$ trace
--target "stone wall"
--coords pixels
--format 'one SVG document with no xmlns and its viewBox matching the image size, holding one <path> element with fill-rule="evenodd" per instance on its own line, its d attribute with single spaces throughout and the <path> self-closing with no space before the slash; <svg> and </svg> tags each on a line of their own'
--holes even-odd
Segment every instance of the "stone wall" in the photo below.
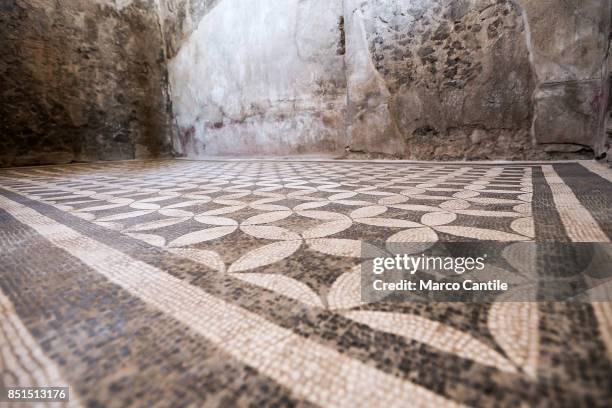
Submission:
<svg viewBox="0 0 612 408">
<path fill-rule="evenodd" d="M 351 113 L 351 149 L 355 151 L 375 152 L 413 159 L 453 159 L 457 158 L 480 159 L 501 157 L 524 158 L 531 154 L 531 100 L 535 87 L 521 10 L 510 1 L 477 1 L 431 0 L 427 1 L 383 0 L 367 1 L 350 0 L 345 3 L 349 25 L 349 105 Z M 367 85 L 355 71 L 371 71 Z M 364 40 L 364 46 L 350 46 Z"/>
<path fill-rule="evenodd" d="M 608 89 L 608 99 L 607 110 L 605 118 L 605 131 L 602 152 L 600 153 L 600 157 L 605 156 L 608 162 L 612 162 L 612 29 L 610 35 L 608 53 L 608 60 L 607 71 L 608 85 L 606 89 Z M 611 23 L 612 21 L 612 9 L 611 11 Z"/>
<path fill-rule="evenodd" d="M 345 112 L 346 100 L 343 38 L 341 34 L 342 18 L 342 3 L 325 0 L 285 0 L 281 2 L 273 0 L 224 0 L 209 11 L 169 63 L 170 84 L 175 113 L 180 135 L 175 144 L 176 150 L 189 157 L 208 155 L 299 154 L 341 152 L 345 145 Z"/>
<path fill-rule="evenodd" d="M 190 157 L 319 154 L 358 158 L 455 159 L 544 159 L 603 156 L 612 146 L 607 136 L 609 88 L 608 48 L 612 12 L 610 0 L 203 0 L 3 0 L 0 6 L 0 166 L 155 157 L 172 154 Z"/>
<path fill-rule="evenodd" d="M 598 155 L 603 153 L 605 138 L 603 128 L 607 97 L 607 73 L 608 41 L 610 29 L 611 2 L 607 0 L 519 0 L 524 12 L 530 28 L 530 49 L 538 85 L 535 97 L 534 122 L 534 130 L 537 142 L 547 144 L 550 151 L 555 149 L 555 144 L 566 143 L 565 149 L 571 149 L 572 144 L 577 147 L 586 146 L 594 149 Z"/>
<path fill-rule="evenodd" d="M 600 153 L 603 136 L 602 119 L 605 108 L 605 77 L 601 71 L 605 63 L 609 25 L 610 5 L 606 0 L 378 0 L 369 1 L 345 0 L 345 14 L 350 22 L 348 54 L 349 101 L 351 149 L 358 152 L 374 152 L 412 159 L 497 159 L 560 158 L 595 149 Z"/>
<path fill-rule="evenodd" d="M 182 17 L 183 37 L 171 41 L 170 80 L 176 116 L 181 132 L 175 148 L 187 156 L 277 154 L 348 151 L 348 157 L 390 157 L 416 159 L 514 159 L 588 157 L 605 150 L 604 123 L 606 84 L 604 69 L 610 25 L 610 2 L 606 0 L 396 0 L 292 1 L 250 0 L 247 6 L 240 0 L 224 0 L 211 7 L 195 7 L 204 18 Z M 176 26 L 177 17 L 166 19 Z"/>
<path fill-rule="evenodd" d="M 164 51 L 156 3 L 152 0 L 65 0 L 61 1 L 31 0 L 3 0 L 0 4 L 0 136 L 0 166 L 156 157 L 170 153 L 171 114 L 166 87 L 167 81 Z"/>
<path fill-rule="evenodd" d="M 175 57 L 179 49 L 197 27 L 202 18 L 212 10 L 222 0 L 157 0 L 159 5 L 159 10 L 167 57 L 171 58 Z"/>
</svg>

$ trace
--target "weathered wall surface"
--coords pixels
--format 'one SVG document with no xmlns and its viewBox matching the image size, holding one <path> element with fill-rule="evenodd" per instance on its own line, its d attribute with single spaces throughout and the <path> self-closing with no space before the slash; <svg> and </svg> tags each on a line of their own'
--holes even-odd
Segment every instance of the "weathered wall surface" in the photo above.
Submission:
<svg viewBox="0 0 612 408">
<path fill-rule="evenodd" d="M 162 30 L 165 42 L 166 54 L 168 58 L 173 58 L 177 54 L 179 49 L 197 27 L 201 19 L 213 9 L 222 0 L 157 0 L 159 7 L 160 18 L 162 25 Z"/>
<path fill-rule="evenodd" d="M 349 131 L 351 150 L 359 152 L 373 152 L 413 159 L 481 159 L 494 158 L 517 159 L 558 157 L 584 149 L 602 150 L 605 83 L 602 69 L 605 64 L 609 27 L 610 2 L 606 0 L 377 0 L 370 1 L 345 0 L 345 13 L 347 20 L 347 54 L 349 105 Z"/>
<path fill-rule="evenodd" d="M 331 154 L 349 157 L 390 157 L 414 159 L 507 159 L 560 158 L 612 152 L 606 131 L 612 121 L 606 113 L 610 92 L 608 47 L 612 12 L 609 0 L 73 0 L 3 0 L 0 9 L 0 165 L 10 165 L 154 157 L 174 152 L 182 156 Z"/>
<path fill-rule="evenodd" d="M 170 114 L 166 89 L 166 74 L 161 33 L 156 4 L 153 0 L 75 0 L 54 1 L 38 0 L 3 0 L 0 4 L 0 146 L 0 166 L 152 157 L 170 153 Z"/>
<path fill-rule="evenodd" d="M 603 146 L 602 150 L 606 155 L 607 160 L 612 163 L 612 54 L 612 31 L 610 34 L 610 44 L 608 47 L 608 66 L 607 70 L 608 78 L 608 85 L 606 89 L 608 90 L 608 108 L 605 117 L 605 126 L 604 133 Z M 610 16 L 612 19 L 612 14 Z"/>
<path fill-rule="evenodd" d="M 190 156 L 224 154 L 290 154 L 314 152 L 336 152 L 345 146 L 352 156 L 422 159 L 506 159 L 559 158 L 585 154 L 593 148 L 598 155 L 606 149 L 603 129 L 606 98 L 606 64 L 611 2 L 604 0 L 347 0 L 341 2 L 305 1 L 250 1 L 246 8 L 243 2 L 230 0 L 195 6 L 183 0 L 178 10 L 197 10 L 164 20 L 185 28 L 177 39 L 170 40 L 170 73 L 175 111 L 182 135 L 176 149 Z M 212 10 L 195 29 L 193 15 L 200 16 L 203 10 Z"/>
<path fill-rule="evenodd" d="M 335 152 L 340 151 L 345 147 L 345 111 L 346 101 L 342 27 L 342 3 L 325 0 L 287 0 L 280 2 L 272 0 L 224 0 L 215 6 L 199 23 L 198 27 L 184 43 L 169 65 L 170 80 L 175 116 L 181 133 L 174 147 L 184 155 L 195 157 L 203 155 L 295 154 Z"/>
<path fill-rule="evenodd" d="M 606 101 L 608 43 L 610 28 L 611 1 L 607 0 L 519 0 L 526 16 L 530 29 L 530 48 L 538 84 L 535 100 L 534 129 L 538 143 L 554 144 L 559 143 L 570 143 L 592 147 L 598 154 L 602 153 L 605 139 L 603 129 Z"/>
<path fill-rule="evenodd" d="M 446 0 L 411 1 L 407 0 L 381 0 L 369 1 L 347 0 L 345 12 L 350 22 L 348 34 L 349 64 L 349 109 L 351 113 L 351 150 L 381 153 L 415 159 L 433 159 L 458 158 L 479 159 L 499 157 L 522 158 L 531 154 L 531 100 L 534 90 L 534 77 L 530 63 L 524 25 L 519 8 L 510 1 Z M 365 45 L 350 47 L 354 43 L 364 41 Z M 369 69 L 368 82 L 361 80 Z"/>
</svg>

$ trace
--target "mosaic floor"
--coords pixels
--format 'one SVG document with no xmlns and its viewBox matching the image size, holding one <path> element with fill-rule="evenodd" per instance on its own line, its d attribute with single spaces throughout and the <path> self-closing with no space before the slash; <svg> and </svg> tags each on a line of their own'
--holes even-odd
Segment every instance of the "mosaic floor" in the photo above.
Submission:
<svg viewBox="0 0 612 408">
<path fill-rule="evenodd" d="M 612 237 L 612 171 L 593 162 L 550 164 L 453 164 L 255 161 L 186 161 L 174 160 L 0 169 L 0 386 L 71 386 L 71 406 L 111 407 L 252 406 L 399 407 L 422 406 L 609 406 L 612 402 L 612 305 L 605 302 L 502 302 L 486 303 L 416 302 L 363 302 L 359 292 L 362 243 L 502 242 L 513 248 L 523 242 L 609 242 Z M 504 256 L 509 266 L 526 254 L 508 249 Z"/>
</svg>

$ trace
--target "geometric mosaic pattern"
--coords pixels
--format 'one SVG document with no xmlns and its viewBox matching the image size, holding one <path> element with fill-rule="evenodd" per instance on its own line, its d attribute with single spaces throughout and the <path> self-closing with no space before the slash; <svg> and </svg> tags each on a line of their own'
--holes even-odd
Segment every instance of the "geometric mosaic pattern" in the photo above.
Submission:
<svg viewBox="0 0 612 408">
<path fill-rule="evenodd" d="M 453 164 L 256 161 L 165 161 L 122 162 L 0 170 L 0 267 L 0 333 L 2 385 L 71 384 L 75 405 L 234 405 L 405 406 L 418 405 L 606 405 L 612 396 L 612 307 L 607 303 L 508 303 L 474 304 L 362 303 L 359 293 L 363 242 L 413 243 L 423 250 L 439 242 L 507 242 L 502 261 L 510 266 L 533 255 L 521 250 L 523 242 L 611 242 L 612 218 L 608 207 L 612 194 L 611 171 L 594 163 L 532 164 Z"/>
</svg>

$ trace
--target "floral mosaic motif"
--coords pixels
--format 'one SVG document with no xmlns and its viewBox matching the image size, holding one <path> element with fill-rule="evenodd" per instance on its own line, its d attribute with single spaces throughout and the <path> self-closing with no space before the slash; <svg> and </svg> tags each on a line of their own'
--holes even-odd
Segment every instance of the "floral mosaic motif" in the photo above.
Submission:
<svg viewBox="0 0 612 408">
<path fill-rule="evenodd" d="M 559 237 L 574 242 L 610 242 L 601 203 L 584 194 L 567 174 L 570 164 L 442 164 L 263 162 L 229 162 L 151 161 L 1 170 L 2 200 L 9 248 L 6 289 L 15 307 L 0 298 L 7 334 L 16 327 L 17 311 L 25 309 L 28 317 L 22 321 L 37 336 L 50 330 L 55 339 L 38 352 L 23 330 L 9 338 L 9 353 L 16 353 L 19 359 L 5 359 L 16 374 L 53 366 L 60 360 L 82 359 L 80 369 L 93 361 L 87 351 L 115 356 L 124 344 L 133 344 L 136 327 L 145 328 L 140 352 L 131 354 L 153 370 L 168 362 L 156 354 L 158 348 L 193 379 L 199 374 L 207 375 L 210 361 L 217 381 L 232 364 L 243 363 L 249 372 L 237 371 L 238 388 L 254 379 L 252 390 L 280 386 L 288 395 L 323 406 L 388 405 L 408 406 L 503 405 L 605 405 L 611 392 L 601 383 L 609 373 L 610 331 L 610 304 L 605 302 L 565 305 L 524 301 L 543 293 L 529 279 L 539 261 L 534 250 L 536 226 L 539 239 Z M 459 241 L 497 248 L 484 272 L 520 287 L 520 293 L 511 290 L 491 303 L 403 302 L 380 295 L 361 299 L 361 268 L 373 256 L 452 248 L 445 243 Z M 98 312 L 81 319 L 70 313 L 60 321 L 66 300 L 80 308 L 79 295 L 71 281 L 52 279 L 48 264 L 28 255 L 42 247 L 64 260 L 57 274 L 78 281 L 81 296 Z M 129 334 L 101 338 L 81 322 L 103 323 L 104 317 L 128 317 L 121 325 Z M 76 336 L 85 343 L 80 355 L 72 354 L 74 329 L 87 331 L 93 336 Z M 29 285 L 32 278 L 57 285 L 34 293 Z M 182 344 L 180 356 L 170 333 L 183 330 L 177 338 L 191 338 Z M 91 302 L 91 289 L 118 302 Z M 58 367 L 59 372 L 81 382 L 78 374 Z M 121 373 L 124 358 L 113 360 Z M 47 304 L 54 304 L 58 313 L 48 313 Z M 91 401 L 87 385 L 79 389 Z M 40 319 L 29 318 L 38 306 Z M 20 344 L 33 352 L 22 354 Z M 41 306 L 31 300 L 42 296 Z M 214 361 L 224 363 L 220 372 Z M 189 347 L 198 354 L 183 353 Z M 40 359 L 45 352 L 53 360 Z"/>
<path fill-rule="evenodd" d="M 537 310 L 525 304 L 501 303 L 490 308 L 488 319 L 489 329 L 501 352 L 469 334 L 427 318 L 405 313 L 361 310 L 360 269 L 363 253 L 389 255 L 401 248 L 405 254 L 407 242 L 414 253 L 424 251 L 439 242 L 470 241 L 528 242 L 534 239 L 534 222 L 531 209 L 532 191 L 532 168 L 528 166 L 388 165 L 329 163 L 207 163 L 185 164 L 170 166 L 163 180 L 148 178 L 146 171 L 128 183 L 121 183 L 121 166 L 97 168 L 98 177 L 88 178 L 77 167 L 41 173 L 13 171 L 24 184 L 19 191 L 30 198 L 43 201 L 101 227 L 114 230 L 200 264 L 206 268 L 297 301 L 305 306 L 337 312 L 346 318 L 377 330 L 429 345 L 434 348 L 509 373 L 523 372 L 533 377 L 537 372 Z M 354 266 L 346 269 L 325 286 L 316 286 L 286 272 L 284 263 L 303 253 L 352 260 Z M 218 248 L 223 241 L 234 242 L 230 256 Z M 363 249 L 374 236 L 384 247 Z M 520 249 L 508 249 L 509 263 L 520 256 Z M 148 164 L 130 164 L 131 168 L 146 170 Z"/>
<path fill-rule="evenodd" d="M 532 196 L 531 167 L 488 167 L 415 165 L 398 167 L 394 166 L 327 164 L 314 173 L 302 172 L 300 166 L 312 170 L 312 164 L 243 163 L 234 165 L 204 166 L 210 168 L 202 181 L 190 176 L 186 168 L 168 176 L 162 186 L 138 179 L 128 187 L 117 189 L 117 175 L 111 171 L 100 178 L 87 180 L 85 188 L 79 170 L 61 174 L 62 183 L 38 183 L 36 174 L 22 173 L 35 191 L 38 185 L 55 188 L 58 194 L 31 194 L 32 198 L 41 199 L 86 220 L 193 259 L 203 259 L 202 263 L 219 271 L 242 273 L 279 262 L 293 255 L 302 247 L 332 256 L 361 258 L 363 240 L 340 236 L 359 225 L 373 228 L 386 236 L 387 250 L 393 252 L 393 243 L 415 243 L 414 252 L 425 250 L 440 239 L 440 234 L 453 240 L 530 241 L 534 236 L 530 203 Z M 262 243 L 230 261 L 205 245 L 236 233 L 247 235 Z M 472 219 L 497 218 L 500 229 L 474 227 Z M 169 236 L 163 233 L 169 229 L 181 230 L 182 224 L 195 223 L 201 227 L 179 235 Z M 301 219 L 310 221 L 306 229 L 294 229 Z M 246 209 L 253 213 L 247 218 L 235 217 Z M 202 250 L 211 256 L 204 257 L 194 255 Z M 44 175 L 61 176 L 50 169 Z M 271 287 L 263 277 L 261 286 Z M 249 282 L 258 284 L 254 276 Z M 286 277 L 284 287 L 292 277 Z"/>
</svg>

